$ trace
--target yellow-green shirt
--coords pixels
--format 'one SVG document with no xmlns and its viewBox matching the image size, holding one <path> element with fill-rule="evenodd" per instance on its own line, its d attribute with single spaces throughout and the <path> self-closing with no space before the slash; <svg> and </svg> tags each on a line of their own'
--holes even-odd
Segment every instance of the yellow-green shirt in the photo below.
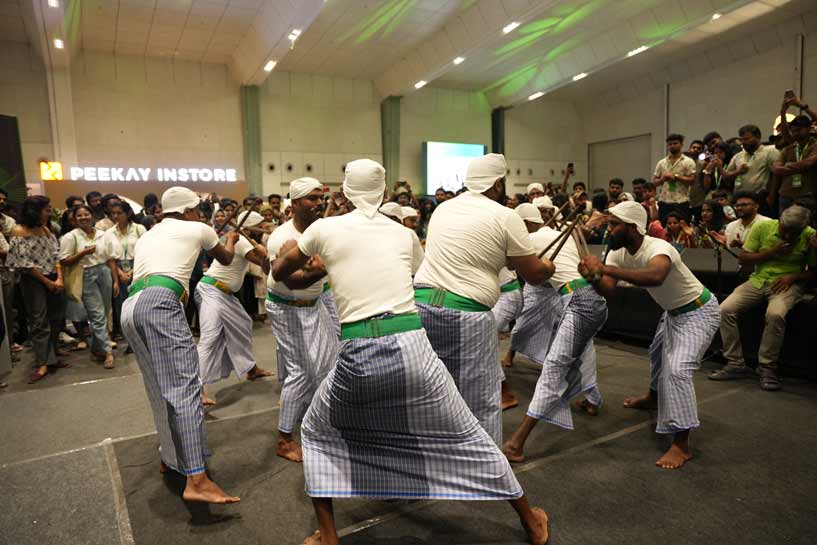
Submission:
<svg viewBox="0 0 817 545">
<path fill-rule="evenodd" d="M 817 233 L 812 227 L 806 227 L 800 234 L 791 252 L 785 255 L 778 256 L 766 262 L 756 265 L 755 271 L 750 277 L 750 281 L 754 287 L 761 289 L 765 283 L 774 281 L 783 276 L 803 272 L 807 266 L 811 269 L 817 268 L 817 253 L 809 246 L 809 239 Z M 770 220 L 754 225 L 750 231 L 743 248 L 747 252 L 755 253 L 765 251 L 778 245 L 783 241 L 779 233 L 779 220 Z"/>
</svg>

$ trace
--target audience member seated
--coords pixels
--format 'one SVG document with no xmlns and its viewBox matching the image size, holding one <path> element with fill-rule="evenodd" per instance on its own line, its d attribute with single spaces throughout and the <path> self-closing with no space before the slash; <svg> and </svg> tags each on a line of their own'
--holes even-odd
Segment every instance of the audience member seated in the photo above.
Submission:
<svg viewBox="0 0 817 545">
<path fill-rule="evenodd" d="M 678 212 L 674 211 L 667 213 L 664 239 L 680 251 L 686 248 L 691 248 L 695 247 L 694 230 Z"/>
<path fill-rule="evenodd" d="M 656 196 L 656 186 L 651 182 L 645 182 L 642 187 L 642 205 L 646 208 L 648 219 L 648 224 L 655 221 L 659 221 L 660 217 L 658 204 Z"/>
<path fill-rule="evenodd" d="M 760 201 L 759 194 L 747 191 L 741 191 L 734 194 L 734 206 L 737 219 L 731 222 L 726 226 L 724 234 L 713 235 L 720 243 L 732 248 L 742 248 L 749 232 L 753 225 L 771 219 L 758 213 Z"/>
<path fill-rule="evenodd" d="M 801 299 L 805 285 L 811 278 L 817 263 L 817 256 L 813 239 L 817 232 L 809 226 L 810 215 L 807 209 L 797 204 L 785 209 L 779 220 L 771 220 L 759 223 L 752 227 L 744 244 L 740 262 L 746 265 L 753 265 L 757 268 L 748 281 L 738 286 L 721 305 L 722 318 L 721 329 L 724 356 L 728 362 L 723 368 L 711 374 L 709 378 L 713 380 L 727 380 L 745 377 L 747 373 L 738 326 L 738 318 L 748 310 L 763 303 L 768 303 L 758 357 L 759 363 L 760 387 L 765 390 L 780 390 L 778 375 L 778 361 L 785 334 L 786 316 L 790 309 Z"/>
<path fill-rule="evenodd" d="M 679 134 L 670 134 L 666 139 L 668 155 L 660 160 L 656 165 L 653 177 L 653 181 L 658 189 L 658 196 L 659 218 L 663 222 L 669 212 L 676 211 L 687 218 L 689 211 L 689 190 L 695 179 L 696 166 L 694 161 L 682 153 L 684 136 Z"/>
<path fill-rule="evenodd" d="M 636 202 L 642 203 L 644 200 L 644 186 L 647 182 L 644 178 L 636 178 L 632 180 L 632 184 L 633 188 L 632 192 L 635 198 Z"/>
<path fill-rule="evenodd" d="M 526 193 L 527 201 L 519 201 L 522 202 L 532 202 L 536 198 L 541 197 L 545 195 L 544 186 L 540 183 L 532 183 L 527 186 Z"/>
<path fill-rule="evenodd" d="M 712 239 L 717 240 L 719 236 L 723 234 L 727 222 L 724 214 L 724 210 L 722 205 L 715 201 L 709 200 L 704 203 L 702 207 L 700 220 L 698 224 L 694 226 L 694 241 L 695 247 L 704 248 L 714 248 L 715 244 Z"/>
<path fill-rule="evenodd" d="M 723 214 L 727 221 L 734 221 L 737 217 L 733 207 L 732 207 L 730 199 L 730 193 L 723 189 L 719 190 L 712 194 L 712 199 L 722 207 Z"/>
<path fill-rule="evenodd" d="M 608 186 L 608 197 L 609 205 L 611 206 L 617 203 L 620 195 L 622 194 L 623 190 L 624 183 L 622 179 L 618 178 L 614 178 L 609 181 Z"/>
</svg>

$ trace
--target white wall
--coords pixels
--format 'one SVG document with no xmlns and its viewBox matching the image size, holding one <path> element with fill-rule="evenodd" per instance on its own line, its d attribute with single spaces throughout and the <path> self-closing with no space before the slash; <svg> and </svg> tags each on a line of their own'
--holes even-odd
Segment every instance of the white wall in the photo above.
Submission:
<svg viewBox="0 0 817 545">
<path fill-rule="evenodd" d="M 360 158 L 369 158 L 382 163 L 382 149 L 380 123 L 380 103 L 371 81 L 356 80 L 274 71 L 261 88 L 262 165 L 264 193 L 287 193 L 289 181 L 302 176 L 312 176 L 329 185 L 339 185 L 343 179 L 343 166 L 349 161 Z M 275 165 L 275 171 L 270 171 L 269 164 Z M 307 172 L 307 165 L 311 165 L 312 170 Z"/>
<path fill-rule="evenodd" d="M 26 44 L 11 42 L 0 42 L 0 73 L 4 74 L 0 89 L 0 114 L 17 116 L 26 178 L 28 182 L 40 181 L 37 161 L 41 158 L 51 158 L 53 153 L 45 69 L 37 53 Z"/>
<path fill-rule="evenodd" d="M 587 148 L 581 118 L 572 103 L 544 98 L 515 107 L 505 112 L 505 153 L 510 171 L 508 193 L 524 193 L 525 186 L 532 182 L 545 182 L 562 183 L 563 173 L 567 163 L 573 162 L 576 174 L 571 181 L 587 181 Z"/>
<path fill-rule="evenodd" d="M 79 164 L 88 165 L 146 166 L 153 168 L 194 166 L 238 169 L 238 179 L 243 179 L 243 150 L 239 88 L 231 79 L 225 65 L 193 63 L 133 56 L 119 56 L 83 51 L 72 65 L 72 89 Z"/>
<path fill-rule="evenodd" d="M 424 194 L 424 177 L 422 161 L 422 142 L 427 141 L 434 141 L 481 144 L 491 148 L 491 109 L 483 93 L 475 92 L 467 92 L 429 87 L 425 87 L 417 92 L 404 96 L 401 101 L 400 154 L 400 169 L 399 178 L 408 181 L 416 194 Z M 431 193 L 436 188 L 430 188 Z"/>
</svg>

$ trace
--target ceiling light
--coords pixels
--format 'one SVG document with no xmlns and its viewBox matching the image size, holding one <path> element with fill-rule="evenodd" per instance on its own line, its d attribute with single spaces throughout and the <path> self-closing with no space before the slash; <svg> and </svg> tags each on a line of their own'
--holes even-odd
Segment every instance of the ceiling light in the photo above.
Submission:
<svg viewBox="0 0 817 545">
<path fill-rule="evenodd" d="M 270 60 L 265 64 L 264 69 L 267 73 L 273 70 L 277 63 L 273 60 Z"/>
<path fill-rule="evenodd" d="M 57 49 L 64 49 L 64 43 L 62 39 L 56 38 L 53 41 L 54 47 Z"/>
<path fill-rule="evenodd" d="M 721 18 L 722 14 L 718 13 L 714 13 L 711 18 L 713 21 L 718 19 Z"/>
<path fill-rule="evenodd" d="M 627 56 L 630 57 L 637 55 L 647 50 L 649 46 L 641 46 L 637 48 L 628 52 Z"/>
<path fill-rule="evenodd" d="M 573 81 L 578 81 L 586 77 L 588 74 L 583 72 L 583 73 L 578 74 L 573 77 Z"/>
<path fill-rule="evenodd" d="M 504 34 L 507 34 L 511 32 L 521 25 L 520 24 L 519 22 L 511 22 L 511 23 L 505 26 L 502 30 Z"/>
<path fill-rule="evenodd" d="M 456 65 L 458 65 L 464 62 L 465 58 L 463 57 L 457 57 L 453 60 L 453 64 Z"/>
<path fill-rule="evenodd" d="M 288 36 L 289 41 L 294 41 L 299 37 L 301 33 L 301 29 L 293 29 Z"/>
<path fill-rule="evenodd" d="M 428 83 L 424 80 L 420 80 L 414 84 L 415 89 L 419 89 L 425 86 Z"/>
<path fill-rule="evenodd" d="M 59 6 L 59 0 L 48 0 L 48 6 L 54 8 L 58 8 Z"/>
<path fill-rule="evenodd" d="M 544 92 L 536 92 L 528 97 L 529 102 L 530 101 L 535 100 L 543 96 L 544 96 Z"/>
</svg>

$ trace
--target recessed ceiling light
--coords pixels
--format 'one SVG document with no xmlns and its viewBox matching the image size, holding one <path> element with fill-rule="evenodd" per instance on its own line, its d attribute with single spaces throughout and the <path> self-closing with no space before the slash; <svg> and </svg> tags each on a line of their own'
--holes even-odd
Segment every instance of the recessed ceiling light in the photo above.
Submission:
<svg viewBox="0 0 817 545">
<path fill-rule="evenodd" d="M 425 86 L 428 83 L 424 80 L 420 80 L 414 84 L 415 89 L 419 89 Z"/>
<path fill-rule="evenodd" d="M 293 29 L 288 36 L 288 40 L 292 41 L 296 40 L 300 35 L 302 30 L 298 29 Z"/>
<path fill-rule="evenodd" d="M 511 32 L 521 25 L 520 24 L 520 23 L 514 21 L 502 28 L 504 34 L 507 34 Z"/>
<path fill-rule="evenodd" d="M 641 46 L 637 48 L 628 52 L 627 56 L 630 57 L 634 56 L 647 50 L 649 46 Z"/>
<path fill-rule="evenodd" d="M 712 20 L 716 20 L 722 17 L 722 14 L 720 13 L 714 13 L 712 16 Z"/>
<path fill-rule="evenodd" d="M 54 8 L 58 8 L 60 4 L 59 5 L 59 0 L 48 0 L 48 6 Z"/>
<path fill-rule="evenodd" d="M 543 96 L 544 96 L 544 92 L 536 92 L 528 97 L 529 102 L 530 101 L 535 100 Z"/>
<path fill-rule="evenodd" d="M 265 64 L 264 69 L 267 73 L 273 70 L 277 63 L 276 61 L 272 60 L 270 60 Z"/>
<path fill-rule="evenodd" d="M 458 65 L 464 62 L 465 58 L 463 57 L 457 57 L 453 60 L 453 64 L 456 65 Z"/>
<path fill-rule="evenodd" d="M 588 74 L 583 72 L 583 73 L 578 74 L 573 77 L 573 81 L 578 81 L 586 77 Z"/>
<path fill-rule="evenodd" d="M 57 49 L 64 49 L 64 43 L 62 39 L 56 38 L 53 41 L 54 47 Z"/>
</svg>

